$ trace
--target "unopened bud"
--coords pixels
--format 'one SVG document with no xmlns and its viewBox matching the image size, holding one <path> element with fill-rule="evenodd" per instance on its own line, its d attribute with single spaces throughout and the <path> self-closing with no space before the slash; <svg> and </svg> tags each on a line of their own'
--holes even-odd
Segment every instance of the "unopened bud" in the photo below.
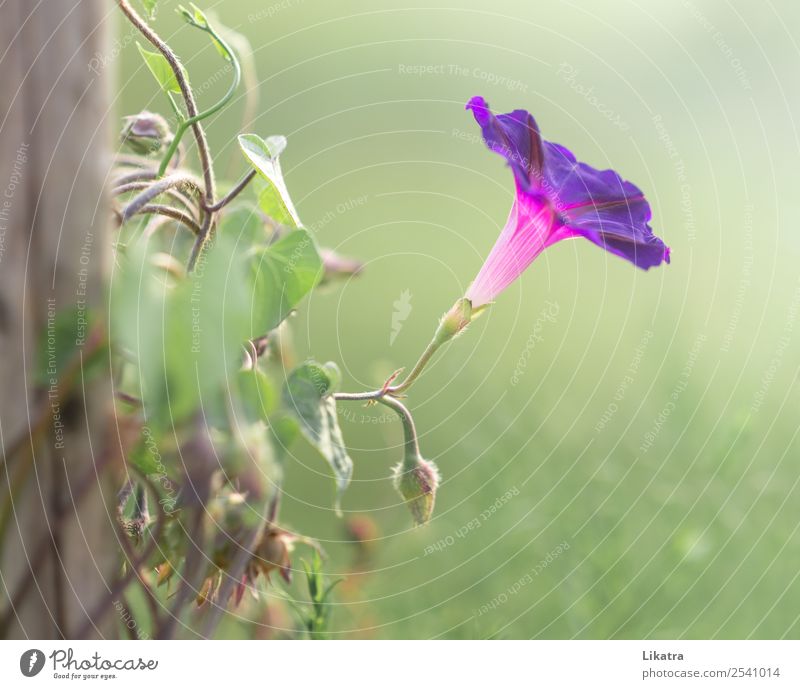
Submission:
<svg viewBox="0 0 800 689">
<path fill-rule="evenodd" d="M 322 248 L 320 254 L 323 264 L 323 276 L 321 284 L 326 284 L 337 280 L 346 278 L 357 275 L 363 270 L 363 263 L 355 259 L 340 254 L 330 249 Z"/>
<path fill-rule="evenodd" d="M 291 583 L 291 553 L 298 538 L 294 535 L 286 531 L 276 528 L 267 531 L 263 536 L 255 551 L 256 559 L 255 565 L 268 577 L 271 571 L 277 569 L 282 577 L 287 583 Z"/>
<path fill-rule="evenodd" d="M 434 341 L 441 345 L 450 340 L 462 332 L 472 320 L 472 306 L 470 301 L 465 298 L 460 298 L 442 318 L 434 337 Z"/>
<path fill-rule="evenodd" d="M 394 468 L 393 479 L 394 485 L 411 511 L 414 521 L 417 526 L 426 524 L 431 518 L 434 507 L 436 493 L 440 480 L 439 472 L 434 463 L 418 457 L 408 457 Z"/>
<path fill-rule="evenodd" d="M 164 150 L 172 139 L 172 134 L 166 120 L 160 115 L 146 111 L 124 118 L 125 124 L 121 133 L 121 142 L 127 145 L 135 152 L 145 156 L 155 154 Z"/>
</svg>

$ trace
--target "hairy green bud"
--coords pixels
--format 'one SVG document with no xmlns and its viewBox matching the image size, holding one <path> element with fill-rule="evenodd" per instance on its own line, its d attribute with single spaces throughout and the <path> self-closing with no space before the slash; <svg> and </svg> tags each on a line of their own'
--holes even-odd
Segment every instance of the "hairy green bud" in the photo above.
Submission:
<svg viewBox="0 0 800 689">
<path fill-rule="evenodd" d="M 123 119 L 125 123 L 120 136 L 121 142 L 129 147 L 136 153 L 147 156 L 162 152 L 173 138 L 172 133 L 166 120 L 160 115 L 146 111 L 144 111 L 136 115 L 128 116 Z"/>
<path fill-rule="evenodd" d="M 428 461 L 416 455 L 416 457 L 408 457 L 393 469 L 393 484 L 410 510 L 416 526 L 427 524 L 433 513 L 436 493 L 440 480 L 438 469 L 432 461 Z"/>
</svg>

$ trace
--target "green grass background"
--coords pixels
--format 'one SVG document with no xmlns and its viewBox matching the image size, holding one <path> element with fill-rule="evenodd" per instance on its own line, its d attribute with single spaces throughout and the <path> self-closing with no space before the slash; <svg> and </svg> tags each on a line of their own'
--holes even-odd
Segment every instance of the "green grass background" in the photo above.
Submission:
<svg viewBox="0 0 800 689">
<path fill-rule="evenodd" d="M 410 9 L 399 2 L 217 0 L 203 5 L 250 39 L 261 85 L 257 116 L 244 130 L 289 137 L 283 167 L 301 216 L 322 244 L 366 261 L 364 274 L 305 303 L 292 321 L 298 353 L 341 363 L 346 391 L 373 388 L 394 368 L 411 365 L 431 335 L 437 319 L 466 288 L 495 239 L 512 201 L 512 174 L 480 142 L 465 101 L 483 94 L 497 112 L 524 107 L 535 115 L 544 134 L 599 168 L 612 167 L 644 189 L 654 210 L 653 228 L 672 248 L 672 265 L 645 273 L 581 240 L 549 248 L 472 328 L 431 365 L 410 396 L 425 455 L 438 463 L 443 477 L 432 524 L 416 531 L 390 485 L 389 470 L 399 458 L 400 427 L 377 410 L 348 405 L 341 424 L 356 465 L 353 485 L 344 498 L 345 521 L 334 516 L 327 466 L 302 443 L 287 468 L 283 517 L 294 528 L 323 542 L 328 573 L 350 577 L 338 593 L 332 635 L 358 638 L 573 637 L 796 637 L 800 631 L 800 515 L 797 426 L 800 305 L 797 169 L 800 48 L 791 30 L 800 20 L 797 3 L 732 1 L 448 2 Z M 171 15 L 176 3 L 162 0 L 157 27 L 183 57 L 202 104 L 212 102 L 228 86 L 216 52 Z M 117 21 L 120 54 L 106 63 L 119 74 L 118 113 L 167 108 L 137 56 L 131 28 Z M 219 170 L 233 180 L 246 169 L 234 145 L 245 105 L 242 96 L 207 128 Z M 353 546 L 347 543 L 345 520 L 368 516 L 375 529 L 365 573 L 352 575 Z M 407 289 L 412 310 L 391 345 L 393 303 Z M 232 638 L 264 633 L 266 628 L 229 621 L 223 631 Z M 266 625 L 285 626 L 291 618 L 276 604 Z M 516 494 L 485 520 L 480 515 L 508 491 Z M 409 74 L 412 66 L 434 66 L 433 74 Z M 541 319 L 548 303 L 556 318 Z"/>
</svg>

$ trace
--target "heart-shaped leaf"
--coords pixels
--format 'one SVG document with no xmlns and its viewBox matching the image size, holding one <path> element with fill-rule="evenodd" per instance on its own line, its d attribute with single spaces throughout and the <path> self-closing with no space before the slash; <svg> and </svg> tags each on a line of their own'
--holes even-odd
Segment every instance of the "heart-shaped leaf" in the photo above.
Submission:
<svg viewBox="0 0 800 689">
<path fill-rule="evenodd" d="M 257 250 L 252 258 L 255 296 L 253 303 L 253 323 L 255 331 L 264 333 L 274 328 L 284 320 L 289 313 L 318 283 L 322 276 L 323 266 L 314 241 L 310 234 L 304 229 L 297 229 L 289 232 L 275 243 L 265 248 Z"/>
</svg>

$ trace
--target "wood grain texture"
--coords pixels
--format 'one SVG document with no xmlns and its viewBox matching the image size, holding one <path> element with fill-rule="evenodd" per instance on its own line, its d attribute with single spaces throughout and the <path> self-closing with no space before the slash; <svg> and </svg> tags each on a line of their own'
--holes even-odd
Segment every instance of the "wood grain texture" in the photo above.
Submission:
<svg viewBox="0 0 800 689">
<path fill-rule="evenodd" d="M 81 478 L 90 475 L 105 446 L 111 408 L 108 381 L 100 378 L 83 388 L 79 374 L 76 393 L 48 395 L 50 377 L 59 382 L 63 371 L 42 375 L 47 363 L 38 352 L 53 326 L 52 314 L 93 307 L 104 309 L 104 282 L 108 265 L 109 230 L 104 189 L 108 168 L 108 83 L 114 64 L 97 69 L 97 57 L 109 54 L 108 34 L 114 6 L 101 0 L 6 0 L 0 4 L 0 200 L 0 404 L 0 439 L 4 465 L 0 473 L 0 509 L 8 513 L 7 529 L 0 542 L 0 614 L 8 613 L 9 597 L 27 585 L 28 593 L 5 634 L 9 637 L 53 638 L 79 628 L 87 613 L 105 593 L 114 569 L 116 548 L 111 491 L 106 479 L 98 476 L 77 508 L 71 499 Z M 114 626 L 113 612 L 94 633 L 105 636 Z M 48 544 L 42 563 L 32 563 L 39 543 Z M 75 343 L 55 340 L 52 349 L 74 348 Z M 13 502 L 9 496 L 9 485 L 17 483 Z M 23 451 L 7 456 L 16 442 Z M 63 437 L 56 427 L 59 420 L 64 425 Z M 40 417 L 42 430 L 35 434 Z"/>
</svg>

